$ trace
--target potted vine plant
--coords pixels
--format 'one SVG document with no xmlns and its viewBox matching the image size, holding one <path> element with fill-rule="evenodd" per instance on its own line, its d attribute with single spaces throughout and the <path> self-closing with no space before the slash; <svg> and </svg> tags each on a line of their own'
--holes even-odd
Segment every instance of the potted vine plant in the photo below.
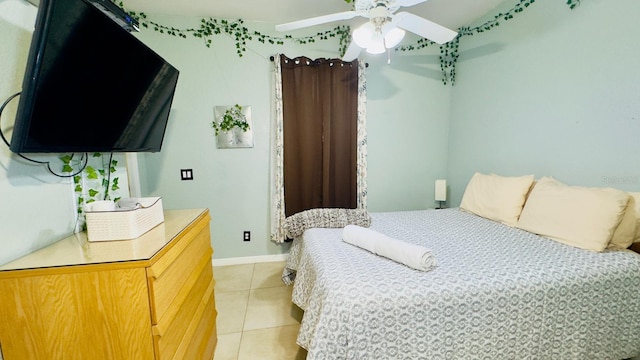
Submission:
<svg viewBox="0 0 640 360">
<path fill-rule="evenodd" d="M 212 126 L 215 132 L 218 148 L 253 147 L 253 140 L 251 131 L 250 106 L 244 107 L 237 104 L 231 106 L 215 106 L 215 117 Z"/>
</svg>

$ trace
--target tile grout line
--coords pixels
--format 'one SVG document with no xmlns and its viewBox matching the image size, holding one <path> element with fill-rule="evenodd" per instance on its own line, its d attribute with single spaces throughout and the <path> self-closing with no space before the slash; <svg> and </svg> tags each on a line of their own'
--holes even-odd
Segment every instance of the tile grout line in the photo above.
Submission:
<svg viewBox="0 0 640 360">
<path fill-rule="evenodd" d="M 244 312 L 240 336 L 240 340 L 238 344 L 237 355 L 238 359 L 239 358 L 245 331 L 245 326 L 248 310 L 251 297 L 251 294 L 254 276 L 255 276 L 255 271 L 256 267 L 254 262 L 253 267 L 251 273 L 251 278 L 249 282 L 249 286 L 248 296 L 245 309 Z"/>
</svg>

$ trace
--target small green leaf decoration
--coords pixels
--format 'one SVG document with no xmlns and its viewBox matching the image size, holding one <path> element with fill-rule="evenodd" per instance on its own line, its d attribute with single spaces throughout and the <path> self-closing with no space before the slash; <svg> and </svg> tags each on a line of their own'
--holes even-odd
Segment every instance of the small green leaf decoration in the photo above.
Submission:
<svg viewBox="0 0 640 360">
<path fill-rule="evenodd" d="M 111 190 L 114 191 L 118 190 L 119 189 L 119 185 L 118 183 L 119 179 L 118 178 L 114 178 L 112 182 Z"/>
<path fill-rule="evenodd" d="M 85 169 L 86 174 L 87 172 L 87 178 L 93 180 L 98 179 L 98 173 L 95 168 L 92 167 L 92 166 L 87 166 Z"/>
<path fill-rule="evenodd" d="M 100 192 L 94 189 L 89 189 L 88 192 L 90 196 L 90 197 L 94 197 Z"/>
</svg>

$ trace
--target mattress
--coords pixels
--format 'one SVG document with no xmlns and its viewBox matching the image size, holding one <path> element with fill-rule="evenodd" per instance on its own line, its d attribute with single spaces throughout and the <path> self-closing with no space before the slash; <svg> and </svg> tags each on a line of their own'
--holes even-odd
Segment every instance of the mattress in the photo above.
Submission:
<svg viewBox="0 0 640 360">
<path fill-rule="evenodd" d="M 430 248 L 438 264 L 434 270 L 426 272 L 419 271 L 345 243 L 341 239 L 342 229 L 309 229 L 292 244 L 287 269 L 295 273 L 292 301 L 304 310 L 297 343 L 308 350 L 307 359 L 622 359 L 640 355 L 640 255 L 622 250 L 597 253 L 572 247 L 456 209 L 380 213 L 372 213 L 371 228 L 394 238 Z"/>
</svg>

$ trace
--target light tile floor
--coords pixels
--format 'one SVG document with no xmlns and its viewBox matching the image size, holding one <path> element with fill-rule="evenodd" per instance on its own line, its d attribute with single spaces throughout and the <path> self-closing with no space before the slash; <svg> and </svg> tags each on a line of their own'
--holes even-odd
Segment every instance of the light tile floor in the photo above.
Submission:
<svg viewBox="0 0 640 360">
<path fill-rule="evenodd" d="M 221 266 L 214 267 L 216 305 L 218 313 L 217 324 L 218 342 L 214 360 L 304 360 L 307 352 L 295 343 L 303 311 L 291 302 L 291 288 L 284 285 L 281 280 L 281 274 L 286 262 L 271 262 L 241 265 Z"/>
</svg>

